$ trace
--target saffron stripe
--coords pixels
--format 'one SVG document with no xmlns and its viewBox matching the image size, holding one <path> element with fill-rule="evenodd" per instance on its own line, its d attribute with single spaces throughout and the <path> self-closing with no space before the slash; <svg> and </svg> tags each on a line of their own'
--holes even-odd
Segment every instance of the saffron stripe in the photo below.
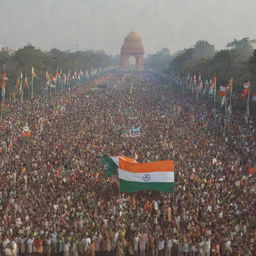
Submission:
<svg viewBox="0 0 256 256">
<path fill-rule="evenodd" d="M 130 172 L 138 173 L 155 172 L 173 172 L 174 170 L 174 162 L 173 160 L 159 161 L 148 163 L 134 163 L 128 162 L 124 160 L 121 158 L 119 158 L 119 168 Z"/>
</svg>

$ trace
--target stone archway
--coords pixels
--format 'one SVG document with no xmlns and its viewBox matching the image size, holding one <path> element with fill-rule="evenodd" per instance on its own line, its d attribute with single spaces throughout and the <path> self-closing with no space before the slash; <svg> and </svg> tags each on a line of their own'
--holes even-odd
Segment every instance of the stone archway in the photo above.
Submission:
<svg viewBox="0 0 256 256">
<path fill-rule="evenodd" d="M 129 69 L 129 58 L 130 56 L 134 56 L 136 61 L 136 70 L 141 72 L 144 68 L 144 47 L 143 47 L 141 38 L 138 34 L 134 32 L 130 32 L 126 38 L 125 37 L 124 43 L 121 48 L 121 61 L 120 66 L 121 70 L 126 71 L 130 70 Z"/>
</svg>

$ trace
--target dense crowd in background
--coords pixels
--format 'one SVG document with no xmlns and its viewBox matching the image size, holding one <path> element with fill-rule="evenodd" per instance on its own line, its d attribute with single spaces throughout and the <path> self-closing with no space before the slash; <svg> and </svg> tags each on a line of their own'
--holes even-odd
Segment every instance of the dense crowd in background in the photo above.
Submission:
<svg viewBox="0 0 256 256">
<path fill-rule="evenodd" d="M 13 256 L 47 255 L 45 256 L 127 255 L 156 256 L 235 255 L 254 256 L 256 251 L 256 191 L 255 174 L 249 174 L 248 169 L 256 166 L 256 126 L 253 117 L 246 124 L 242 113 L 235 113 L 224 138 L 222 132 L 223 119 L 220 112 L 218 116 L 212 110 L 212 106 L 202 100 L 197 103 L 193 98 L 175 92 L 170 85 L 156 74 L 144 73 L 134 75 L 117 75 L 113 82 L 109 81 L 106 86 L 94 88 L 89 85 L 75 88 L 71 91 L 57 95 L 53 98 L 42 97 L 20 103 L 12 103 L 2 111 L 0 129 L 0 255 Z M 175 193 L 165 193 L 150 191 L 144 191 L 136 193 L 119 193 L 117 177 L 104 178 L 100 159 L 102 155 L 118 156 L 123 155 L 134 158 L 139 162 L 148 162 L 171 159 L 175 159 Z M 141 127 L 141 137 L 126 137 L 126 131 L 135 127 Z M 31 129 L 31 136 L 27 137 L 22 136 L 22 130 L 25 125 Z"/>
</svg>

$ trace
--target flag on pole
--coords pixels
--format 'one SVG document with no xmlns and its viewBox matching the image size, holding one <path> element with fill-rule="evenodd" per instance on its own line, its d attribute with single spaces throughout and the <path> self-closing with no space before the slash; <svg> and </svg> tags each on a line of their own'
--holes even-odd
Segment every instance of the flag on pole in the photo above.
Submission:
<svg viewBox="0 0 256 256">
<path fill-rule="evenodd" d="M 113 175 L 117 175 L 118 174 L 117 169 L 118 171 L 118 157 L 114 157 L 105 155 L 101 158 L 101 162 L 103 166 L 104 174 L 105 177 L 109 177 Z"/>
<path fill-rule="evenodd" d="M 32 74 L 33 78 L 36 78 L 36 74 L 33 66 L 32 67 Z"/>
<path fill-rule="evenodd" d="M 52 76 L 51 80 L 52 80 L 55 84 L 57 80 L 57 76 Z"/>
<path fill-rule="evenodd" d="M 199 82 L 202 81 L 201 74 L 201 72 L 199 72 L 198 76 L 198 80 Z"/>
<path fill-rule="evenodd" d="M 217 84 L 216 74 L 214 74 L 210 80 L 209 85 L 209 94 L 214 94 L 214 93 L 216 90 L 216 82 Z"/>
<path fill-rule="evenodd" d="M 174 161 L 172 160 L 160 161 L 148 163 L 136 163 L 128 161 L 122 158 L 119 158 L 119 164 L 118 173 L 120 185 L 120 192 L 135 192 L 144 190 L 155 191 L 159 191 L 172 192 L 174 187 Z"/>
<path fill-rule="evenodd" d="M 246 99 L 248 96 L 250 92 L 250 81 L 248 80 L 244 82 L 244 87 L 241 97 L 242 99 Z"/>
<path fill-rule="evenodd" d="M 20 84 L 21 86 L 20 81 L 19 77 L 17 77 L 16 82 L 16 86 L 17 90 L 20 90 Z"/>
<path fill-rule="evenodd" d="M 206 94 L 207 90 L 209 87 L 209 82 L 210 81 L 206 80 L 203 87 L 203 93 Z"/>
<path fill-rule="evenodd" d="M 228 82 L 227 90 L 228 89 L 230 91 L 234 90 L 233 89 L 233 78 L 231 78 Z"/>
<path fill-rule="evenodd" d="M 256 102 L 256 93 L 254 93 L 252 99 L 252 101 Z"/>
<path fill-rule="evenodd" d="M 105 155 L 101 158 L 101 162 L 103 166 L 104 171 L 104 175 L 105 177 L 109 177 L 113 175 L 117 175 L 118 173 L 119 159 L 121 158 L 128 162 L 137 163 L 137 161 L 131 158 L 124 156 L 109 156 Z"/>
<path fill-rule="evenodd" d="M 194 85 L 197 85 L 197 78 L 196 73 L 193 77 L 193 81 Z"/>
<path fill-rule="evenodd" d="M 1 86 L 3 90 L 6 86 L 6 82 L 8 79 L 7 75 L 5 71 L 2 72 L 1 81 Z"/>
<path fill-rule="evenodd" d="M 23 83 L 23 74 L 21 70 L 20 79 L 20 85 L 19 89 L 22 90 L 23 88 L 22 89 Z"/>
<path fill-rule="evenodd" d="M 60 79 L 60 71 L 59 73 L 57 69 L 56 74 L 56 80 L 59 79 Z"/>
<path fill-rule="evenodd" d="M 219 96 L 223 97 L 227 95 L 228 91 L 228 88 L 224 86 L 220 86 L 219 95 Z"/>
<path fill-rule="evenodd" d="M 216 87 L 216 81 L 217 83 L 216 74 L 214 74 L 210 80 L 209 86 L 212 87 Z"/>
<path fill-rule="evenodd" d="M 202 93 L 203 91 L 203 81 L 201 79 L 199 82 L 199 89 Z"/>
<path fill-rule="evenodd" d="M 24 81 L 24 87 L 27 88 L 28 88 L 28 83 L 27 74 Z"/>
<path fill-rule="evenodd" d="M 222 98 L 221 103 L 221 107 L 225 104 L 227 104 L 227 99 L 225 94 Z"/>
</svg>

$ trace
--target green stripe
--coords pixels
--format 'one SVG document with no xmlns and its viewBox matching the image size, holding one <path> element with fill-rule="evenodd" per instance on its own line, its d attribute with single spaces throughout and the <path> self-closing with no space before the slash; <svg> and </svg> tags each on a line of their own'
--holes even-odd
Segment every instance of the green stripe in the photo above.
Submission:
<svg viewBox="0 0 256 256">
<path fill-rule="evenodd" d="M 120 192 L 135 192 L 144 190 L 155 191 L 173 192 L 174 188 L 174 183 L 166 182 L 154 182 L 146 183 L 148 182 L 143 183 L 139 182 L 128 181 L 120 179 L 119 178 L 120 186 Z"/>
<path fill-rule="evenodd" d="M 101 162 L 103 166 L 104 174 L 105 177 L 109 177 L 113 175 L 117 175 L 117 171 L 118 167 L 114 161 L 113 161 L 111 157 L 107 156 L 103 156 L 101 159 Z"/>
</svg>

